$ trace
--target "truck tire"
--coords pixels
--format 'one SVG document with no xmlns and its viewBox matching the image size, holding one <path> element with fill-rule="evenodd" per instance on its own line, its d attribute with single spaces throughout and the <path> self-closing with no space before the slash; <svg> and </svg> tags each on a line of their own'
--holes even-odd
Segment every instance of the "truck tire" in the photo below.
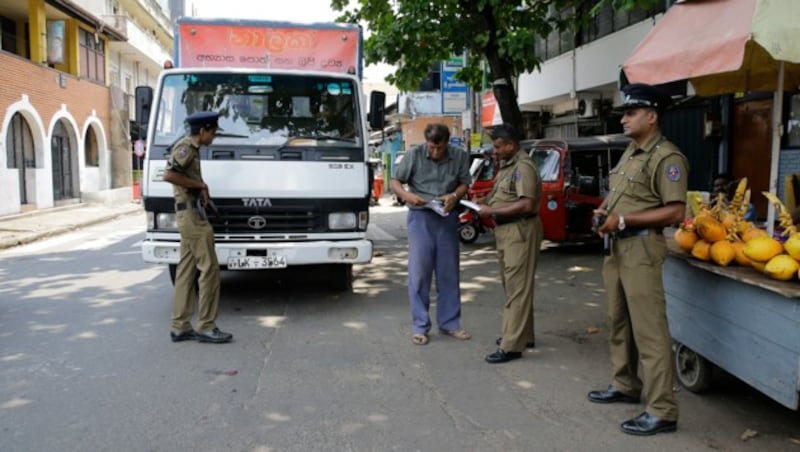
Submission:
<svg viewBox="0 0 800 452">
<path fill-rule="evenodd" d="M 681 385 L 688 390 L 695 393 L 701 393 L 705 391 L 710 387 L 714 369 L 714 365 L 706 359 L 688 347 L 678 342 L 675 342 L 675 350 L 673 356 L 673 361 L 676 376 Z"/>
<path fill-rule="evenodd" d="M 327 271 L 329 283 L 331 288 L 338 291 L 347 291 L 352 290 L 352 264 L 330 264 Z"/>
<path fill-rule="evenodd" d="M 466 223 L 458 228 L 458 233 L 460 241 L 466 244 L 474 243 L 478 239 L 479 233 L 477 229 L 473 223 Z"/>
</svg>

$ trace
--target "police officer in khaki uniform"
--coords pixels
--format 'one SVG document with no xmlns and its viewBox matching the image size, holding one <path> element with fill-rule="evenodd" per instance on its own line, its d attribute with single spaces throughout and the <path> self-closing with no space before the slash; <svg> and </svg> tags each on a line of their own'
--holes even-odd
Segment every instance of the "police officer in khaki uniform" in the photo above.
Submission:
<svg viewBox="0 0 800 452">
<path fill-rule="evenodd" d="M 221 343 L 230 342 L 233 336 L 218 329 L 215 323 L 217 315 L 220 289 L 219 266 L 214 246 L 214 235 L 212 225 L 201 216 L 196 203 L 199 199 L 203 206 L 208 206 L 210 198 L 208 187 L 202 180 L 199 150 L 201 146 L 211 144 L 218 129 L 218 114 L 214 112 L 199 112 L 186 117 L 186 123 L 191 133 L 173 145 L 164 176 L 164 181 L 172 183 L 178 227 L 181 236 L 180 257 L 176 272 L 171 334 L 172 341 L 197 340 L 201 342 Z M 199 288 L 199 303 L 198 324 L 195 332 L 190 322 L 194 312 L 196 282 Z"/>
<path fill-rule="evenodd" d="M 687 160 L 678 148 L 661 135 L 659 121 L 661 113 L 671 99 L 657 88 L 648 85 L 633 84 L 625 87 L 621 121 L 625 135 L 635 140 L 624 153 L 616 167 L 609 172 L 609 195 L 595 212 L 603 220 L 597 231 L 602 235 L 611 234 L 610 254 L 604 259 L 603 278 L 607 294 L 610 325 L 609 339 L 612 368 L 612 383 L 606 390 L 591 391 L 588 395 L 590 401 L 598 403 L 638 403 L 641 395 L 646 399 L 646 411 L 621 424 L 622 432 L 635 435 L 650 435 L 662 432 L 673 432 L 677 430 L 678 408 L 673 392 L 672 342 L 668 326 L 662 277 L 662 268 L 667 250 L 662 227 L 684 220 L 688 172 Z M 636 370 L 640 361 L 643 373 L 641 380 Z"/>
<path fill-rule="evenodd" d="M 543 232 L 542 224 L 538 216 L 542 188 L 541 179 L 532 159 L 520 149 L 518 132 L 511 125 L 505 124 L 493 129 L 491 136 L 496 157 L 501 161 L 497 178 L 486 205 L 481 205 L 479 215 L 483 217 L 492 216 L 496 224 L 495 233 L 497 251 L 506 298 L 503 308 L 502 335 L 497 341 L 498 349 L 484 358 L 487 362 L 493 364 L 504 363 L 521 357 L 523 349 L 534 345 L 534 328 L 533 305 L 535 274 Z"/>
</svg>

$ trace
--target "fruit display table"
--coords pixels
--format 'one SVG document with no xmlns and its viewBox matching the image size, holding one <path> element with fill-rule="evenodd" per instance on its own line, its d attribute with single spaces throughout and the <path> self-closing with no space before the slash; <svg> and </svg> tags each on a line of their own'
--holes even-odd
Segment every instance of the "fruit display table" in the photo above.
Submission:
<svg viewBox="0 0 800 452">
<path fill-rule="evenodd" d="M 734 266 L 724 267 L 694 259 L 672 244 L 664 265 L 664 282 L 670 331 L 675 343 L 674 363 L 678 380 L 688 389 L 694 392 L 701 392 L 709 386 L 715 365 L 750 385 L 788 408 L 798 409 L 800 382 L 800 281 L 784 282 L 773 280 L 751 268 Z"/>
</svg>

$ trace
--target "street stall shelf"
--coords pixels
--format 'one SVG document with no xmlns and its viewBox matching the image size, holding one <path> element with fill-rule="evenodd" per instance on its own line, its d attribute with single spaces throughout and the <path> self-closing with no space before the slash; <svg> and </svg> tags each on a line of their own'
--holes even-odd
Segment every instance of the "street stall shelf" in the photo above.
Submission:
<svg viewBox="0 0 800 452">
<path fill-rule="evenodd" d="M 709 386 L 713 364 L 750 385 L 788 408 L 798 409 L 800 396 L 800 283 L 773 280 L 751 268 L 731 266 L 723 267 L 694 259 L 679 250 L 672 241 L 663 269 L 667 309 L 671 335 L 675 342 L 674 363 L 678 380 L 688 389 L 700 393 Z"/>
</svg>

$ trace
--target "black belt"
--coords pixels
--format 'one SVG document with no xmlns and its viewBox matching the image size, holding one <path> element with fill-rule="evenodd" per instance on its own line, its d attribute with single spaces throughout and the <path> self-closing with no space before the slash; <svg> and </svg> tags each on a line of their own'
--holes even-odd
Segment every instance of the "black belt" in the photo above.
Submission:
<svg viewBox="0 0 800 452">
<path fill-rule="evenodd" d="M 511 217 L 507 218 L 497 217 L 495 220 L 495 224 L 499 226 L 500 225 L 505 225 L 514 223 L 528 219 L 535 218 L 539 215 L 534 214 L 533 215 L 522 217 Z"/>
<path fill-rule="evenodd" d="M 619 231 L 615 234 L 617 239 L 621 239 L 638 236 L 646 236 L 652 234 L 660 235 L 664 233 L 661 228 L 626 228 L 625 230 Z"/>
<path fill-rule="evenodd" d="M 176 203 L 175 205 L 175 209 L 176 213 L 178 211 L 186 210 L 188 207 L 187 203 L 183 202 L 179 203 Z"/>
</svg>

